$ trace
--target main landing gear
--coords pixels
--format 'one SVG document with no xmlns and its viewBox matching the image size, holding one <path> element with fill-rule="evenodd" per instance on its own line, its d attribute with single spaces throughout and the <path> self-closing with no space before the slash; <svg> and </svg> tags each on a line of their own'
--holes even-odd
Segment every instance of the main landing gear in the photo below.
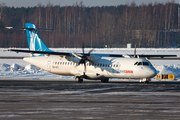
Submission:
<svg viewBox="0 0 180 120">
<path fill-rule="evenodd" d="M 78 76 L 74 79 L 77 81 L 79 82 L 77 83 L 82 83 L 83 82 L 83 78 Z"/>
<path fill-rule="evenodd" d="M 83 77 L 77 76 L 75 79 L 78 83 L 82 83 L 83 81 Z M 101 82 L 104 83 L 108 83 L 109 81 L 109 79 L 107 78 L 105 79 L 101 79 Z"/>
<path fill-rule="evenodd" d="M 109 79 L 107 78 L 105 79 L 101 79 L 101 82 L 104 83 L 108 83 L 109 81 Z"/>
</svg>

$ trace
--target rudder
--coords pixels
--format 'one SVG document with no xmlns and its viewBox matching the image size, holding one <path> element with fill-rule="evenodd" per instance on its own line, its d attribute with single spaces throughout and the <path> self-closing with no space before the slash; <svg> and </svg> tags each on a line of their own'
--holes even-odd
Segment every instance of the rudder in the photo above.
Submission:
<svg viewBox="0 0 180 120">
<path fill-rule="evenodd" d="M 50 51 L 53 52 L 47 47 L 46 46 L 40 38 L 38 34 L 36 26 L 32 23 L 25 23 L 26 32 L 28 44 L 29 50 L 38 51 Z"/>
</svg>

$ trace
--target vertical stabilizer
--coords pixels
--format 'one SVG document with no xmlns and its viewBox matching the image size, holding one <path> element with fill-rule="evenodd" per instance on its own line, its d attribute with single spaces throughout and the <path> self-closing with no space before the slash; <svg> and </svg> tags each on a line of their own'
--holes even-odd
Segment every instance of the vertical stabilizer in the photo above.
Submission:
<svg viewBox="0 0 180 120">
<path fill-rule="evenodd" d="M 38 51 L 50 51 L 52 52 L 49 48 L 48 49 L 44 43 L 43 43 L 38 34 L 37 29 L 35 25 L 31 23 L 25 23 L 25 25 L 27 37 L 29 50 Z M 42 54 L 40 55 L 33 55 L 36 56 L 43 56 Z"/>
</svg>

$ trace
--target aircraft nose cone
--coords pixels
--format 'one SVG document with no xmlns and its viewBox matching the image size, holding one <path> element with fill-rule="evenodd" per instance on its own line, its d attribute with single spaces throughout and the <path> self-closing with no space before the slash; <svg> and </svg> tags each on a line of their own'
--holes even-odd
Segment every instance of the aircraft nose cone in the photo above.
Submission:
<svg viewBox="0 0 180 120">
<path fill-rule="evenodd" d="M 154 68 L 152 69 L 151 69 L 149 73 L 150 73 L 151 78 L 155 76 L 156 76 L 157 72 L 155 68 Z"/>
</svg>

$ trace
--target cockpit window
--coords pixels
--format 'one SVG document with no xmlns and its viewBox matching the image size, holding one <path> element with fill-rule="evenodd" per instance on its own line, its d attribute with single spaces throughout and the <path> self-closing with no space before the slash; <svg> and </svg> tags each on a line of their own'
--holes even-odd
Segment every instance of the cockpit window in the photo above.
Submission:
<svg viewBox="0 0 180 120">
<path fill-rule="evenodd" d="M 133 65 L 137 65 L 138 62 L 137 62 Z"/>
<path fill-rule="evenodd" d="M 147 62 L 143 62 L 143 65 L 148 66 L 149 66 L 149 63 Z"/>
<path fill-rule="evenodd" d="M 151 66 L 153 65 L 149 62 L 147 63 Z"/>
<path fill-rule="evenodd" d="M 142 62 L 140 62 L 136 65 L 142 65 Z"/>
<path fill-rule="evenodd" d="M 150 65 L 151 67 L 151 63 L 147 62 L 137 62 L 133 64 L 139 66 L 141 65 L 145 66 L 149 66 Z"/>
</svg>

